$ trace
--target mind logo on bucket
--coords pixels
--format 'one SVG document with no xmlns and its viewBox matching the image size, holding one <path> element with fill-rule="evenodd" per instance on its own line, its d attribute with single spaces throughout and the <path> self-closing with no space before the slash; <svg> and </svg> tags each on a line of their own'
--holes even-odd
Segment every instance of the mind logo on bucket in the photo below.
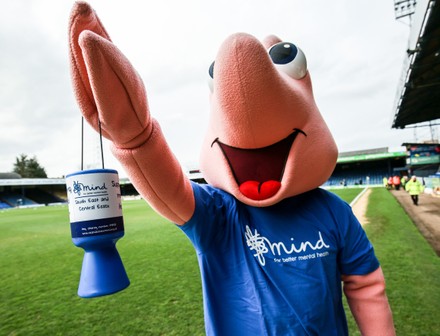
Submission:
<svg viewBox="0 0 440 336">
<path fill-rule="evenodd" d="M 68 187 L 68 192 L 70 193 L 74 192 L 73 193 L 79 196 L 81 196 L 82 192 L 97 191 L 106 191 L 107 189 L 105 182 L 100 186 L 90 185 L 85 184 L 78 181 L 73 181 L 73 191 L 71 187 Z"/>
</svg>

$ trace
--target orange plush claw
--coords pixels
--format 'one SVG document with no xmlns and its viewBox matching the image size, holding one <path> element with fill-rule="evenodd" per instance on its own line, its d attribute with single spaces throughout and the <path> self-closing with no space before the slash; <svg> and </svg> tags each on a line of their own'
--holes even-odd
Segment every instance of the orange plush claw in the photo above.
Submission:
<svg viewBox="0 0 440 336">
<path fill-rule="evenodd" d="M 96 33 L 110 41 L 110 38 L 93 9 L 86 2 L 76 2 L 72 9 L 69 24 L 69 45 L 70 65 L 73 87 L 76 99 L 85 118 L 97 131 L 98 129 L 98 117 L 97 108 L 87 70 L 87 68 L 81 48 L 79 44 L 79 35 L 85 30 L 91 31 Z M 104 136 L 109 137 L 104 130 Z"/>
<path fill-rule="evenodd" d="M 77 2 L 73 8 L 69 26 L 71 69 L 75 95 L 85 118 L 94 128 L 98 130 L 98 118 L 101 122 L 103 135 L 112 141 L 117 146 L 123 148 L 133 148 L 145 142 L 151 132 L 151 123 L 145 89 L 141 79 L 130 63 L 113 43 L 95 12 L 87 3 Z"/>
<path fill-rule="evenodd" d="M 86 120 L 97 130 L 100 120 L 103 135 L 113 142 L 112 151 L 125 168 L 137 190 L 160 214 L 177 224 L 183 224 L 192 216 L 194 209 L 194 199 L 190 182 L 185 176 L 177 160 L 169 148 L 157 123 L 150 115 L 144 85 L 137 72 L 118 48 L 114 45 L 94 10 L 86 2 L 77 2 L 73 7 L 69 24 L 69 45 L 72 80 L 75 94 L 80 108 Z"/>
</svg>

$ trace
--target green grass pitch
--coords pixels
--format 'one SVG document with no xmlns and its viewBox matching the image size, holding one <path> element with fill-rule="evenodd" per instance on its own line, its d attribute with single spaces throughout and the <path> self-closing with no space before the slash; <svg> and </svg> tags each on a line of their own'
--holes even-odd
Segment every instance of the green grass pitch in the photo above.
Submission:
<svg viewBox="0 0 440 336">
<path fill-rule="evenodd" d="M 201 288 L 200 277 L 195 253 L 189 241 L 176 227 L 157 215 L 142 201 L 128 201 L 123 204 L 125 227 L 125 236 L 117 244 L 131 283 L 127 289 L 117 294 L 93 299 L 81 299 L 76 294 L 83 255 L 83 251 L 73 245 L 70 236 L 68 211 L 66 206 L 28 209 L 17 209 L 0 212 L 0 335 L 200 335 L 204 334 Z M 440 329 L 439 313 L 440 309 L 440 261 L 389 192 L 380 188 L 373 189 L 367 213 L 370 222 L 366 229 L 381 262 L 387 280 L 389 301 L 392 307 L 398 335 L 435 335 Z M 349 203 L 361 189 L 340 189 L 334 191 Z M 349 319 L 351 334 L 358 335 L 353 320 Z"/>
</svg>

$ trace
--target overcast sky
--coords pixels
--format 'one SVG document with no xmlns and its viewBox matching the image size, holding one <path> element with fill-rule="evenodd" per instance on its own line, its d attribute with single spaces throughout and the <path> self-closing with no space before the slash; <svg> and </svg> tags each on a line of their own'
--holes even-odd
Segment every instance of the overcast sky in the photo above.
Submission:
<svg viewBox="0 0 440 336">
<path fill-rule="evenodd" d="M 284 40 L 296 43 L 306 54 L 317 103 L 335 138 L 341 152 L 382 147 L 396 148 L 404 142 L 421 140 L 428 135 L 411 130 L 393 130 L 391 125 L 394 114 L 394 104 L 409 35 L 409 26 L 395 20 L 393 0 L 319 0 L 315 1 L 303 0 L 224 0 L 220 1 L 198 0 L 136 1 L 94 0 L 90 2 L 98 13 L 113 41 L 127 56 L 141 75 L 146 85 L 151 112 L 160 123 L 171 148 L 184 166 L 196 164 L 209 110 L 208 101 L 207 71 L 224 39 L 234 32 L 247 32 L 261 39 L 270 34 L 275 34 Z M 3 2 L 0 15 L 0 172 L 11 171 L 16 157 L 22 153 L 37 158 L 50 177 L 59 177 L 80 169 L 81 119 L 71 88 L 67 50 L 67 24 L 73 1 L 61 0 L 16 0 Z M 99 138 L 86 128 L 85 145 L 85 167 L 100 167 Z M 118 169 L 123 177 L 125 173 L 111 156 L 106 141 L 104 147 L 105 167 Z"/>
</svg>

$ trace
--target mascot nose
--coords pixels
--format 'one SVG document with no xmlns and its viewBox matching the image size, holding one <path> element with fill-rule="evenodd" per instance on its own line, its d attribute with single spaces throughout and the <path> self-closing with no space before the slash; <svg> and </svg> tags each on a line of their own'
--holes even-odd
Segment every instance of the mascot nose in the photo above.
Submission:
<svg viewBox="0 0 440 336">
<path fill-rule="evenodd" d="M 294 90 L 295 80 L 279 72 L 275 67 L 265 47 L 254 37 L 248 34 L 238 33 L 227 38 L 220 48 L 214 67 L 214 87 L 212 95 L 212 120 L 213 126 L 222 139 L 232 145 L 238 145 L 242 148 L 255 148 L 262 147 L 275 142 L 291 133 L 293 128 L 300 128 L 306 116 L 299 112 L 295 114 L 295 107 L 301 100 L 301 90 Z"/>
</svg>

